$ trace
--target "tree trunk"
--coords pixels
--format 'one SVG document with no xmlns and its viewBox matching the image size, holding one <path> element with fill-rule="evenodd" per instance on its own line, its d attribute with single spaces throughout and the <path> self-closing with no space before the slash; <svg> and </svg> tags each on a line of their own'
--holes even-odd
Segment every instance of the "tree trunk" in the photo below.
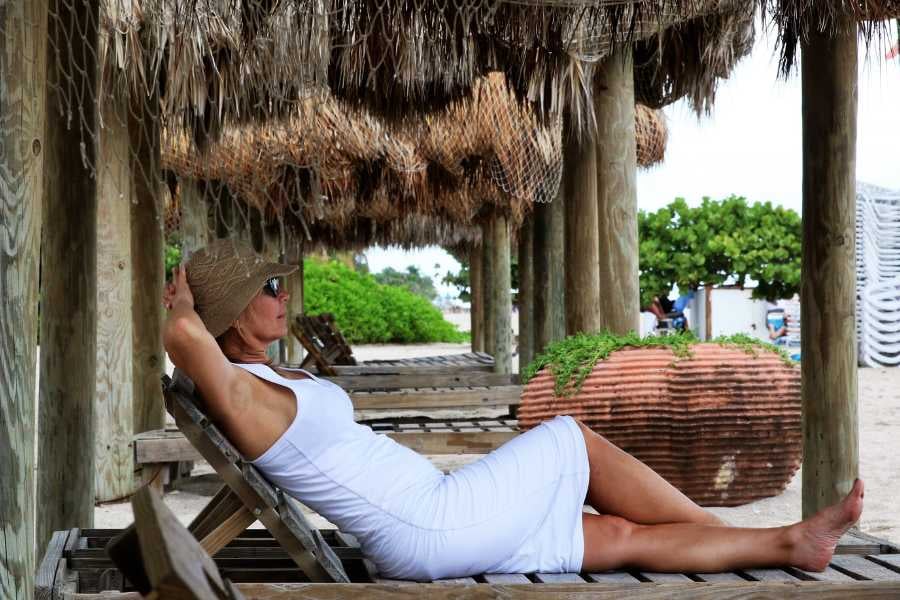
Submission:
<svg viewBox="0 0 900 600">
<path fill-rule="evenodd" d="M 565 274 L 566 330 L 568 335 L 584 332 L 597 332 L 601 327 L 599 296 L 599 254 L 597 201 L 596 148 L 593 141 L 587 139 L 579 141 L 564 133 L 563 183 L 565 188 Z"/>
<path fill-rule="evenodd" d="M 803 202 L 803 251 L 801 277 L 802 383 L 804 438 L 803 488 L 802 495 L 803 516 L 807 517 L 842 498 L 850 489 L 858 474 L 857 347 L 855 340 L 855 162 L 857 98 L 857 44 L 855 23 L 845 22 L 843 31 L 831 37 L 812 32 L 802 46 Z"/>
<path fill-rule="evenodd" d="M 497 217 L 494 221 L 492 227 L 492 272 L 493 280 L 490 292 L 493 317 L 494 371 L 498 373 L 508 374 L 512 372 L 511 305 L 510 258 L 510 238 L 508 221 L 503 217 Z"/>
<path fill-rule="evenodd" d="M 0 86 L 0 466 L 0 589 L 10 600 L 30 600 L 33 595 L 35 560 L 34 533 L 35 517 L 34 467 L 35 375 L 36 345 L 38 330 L 38 272 L 40 245 L 46 73 L 47 3 L 43 0 L 7 0 L 0 8 L 0 68 L 3 77 Z"/>
<path fill-rule="evenodd" d="M 163 312 L 162 301 L 165 280 L 163 184 L 160 171 L 160 149 L 158 95 L 133 97 L 128 115 L 128 126 L 133 154 L 131 168 L 133 184 L 133 199 L 131 205 L 131 233 L 133 337 L 133 404 L 134 434 L 164 427 L 164 403 L 161 388 L 161 377 L 164 373 L 165 363 L 162 339 Z"/>
<path fill-rule="evenodd" d="M 97 236 L 97 348 L 95 465 L 97 470 L 96 491 L 97 501 L 108 501 L 125 497 L 134 491 L 132 436 L 134 429 L 132 399 L 132 333 L 130 209 L 131 181 L 129 137 L 127 128 L 125 108 L 118 99 L 107 98 L 102 101 L 103 127 L 99 130 Z"/>
<path fill-rule="evenodd" d="M 493 301 L 495 281 L 493 265 L 494 256 L 493 219 L 482 225 L 482 272 L 481 276 L 482 284 L 483 312 L 484 312 L 483 325 L 484 351 L 494 357 L 496 351 L 495 342 L 496 318 Z"/>
<path fill-rule="evenodd" d="M 599 291 L 600 327 L 617 334 L 640 331 L 640 298 L 639 287 L 634 90 L 632 57 L 630 48 L 622 48 L 606 58 L 598 71 L 595 87 L 595 113 L 598 124 L 596 143 L 597 161 Z"/>
<path fill-rule="evenodd" d="M 197 181 L 189 179 L 180 179 L 178 185 L 181 214 L 180 230 L 181 234 L 181 247 L 183 259 L 187 260 L 195 251 L 207 245 L 211 240 L 212 229 L 210 225 L 209 205 L 204 195 L 203 190 Z"/>
<path fill-rule="evenodd" d="M 565 306 L 565 268 L 564 255 L 565 251 L 564 236 L 565 225 L 564 186 L 561 184 L 556 198 L 550 203 L 540 203 L 535 206 L 534 223 L 534 307 L 534 354 L 541 354 L 548 344 L 564 339 L 566 331 Z"/>
<path fill-rule="evenodd" d="M 518 246 L 518 322 L 519 326 L 518 343 L 519 367 L 520 371 L 533 361 L 534 353 L 534 269 L 533 252 L 534 214 L 527 217 L 519 231 Z"/>
<path fill-rule="evenodd" d="M 469 254 L 469 277 L 470 299 L 471 347 L 473 352 L 484 352 L 484 314 L 482 270 L 483 262 L 482 255 L 483 249 L 481 245 L 472 245 Z"/>
</svg>

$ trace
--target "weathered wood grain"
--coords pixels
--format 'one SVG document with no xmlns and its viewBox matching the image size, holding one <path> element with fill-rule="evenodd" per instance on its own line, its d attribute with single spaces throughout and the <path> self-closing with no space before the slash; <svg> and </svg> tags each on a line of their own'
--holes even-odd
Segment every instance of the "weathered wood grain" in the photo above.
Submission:
<svg viewBox="0 0 900 600">
<path fill-rule="evenodd" d="M 54 531 L 77 525 L 86 527 L 93 523 L 94 487 L 94 410 L 96 350 L 96 232 L 97 188 L 91 169 L 97 158 L 96 138 L 97 108 L 87 96 L 79 109 L 80 123 L 69 123 L 65 110 L 73 88 L 96 89 L 98 66 L 96 60 L 98 3 L 69 3 L 53 0 L 47 35 L 49 46 L 46 137 L 44 147 L 44 216 L 41 253 L 41 341 L 38 425 L 37 513 L 36 536 L 38 547 L 43 547 Z M 83 34 L 71 40 L 73 54 L 64 60 L 56 56 L 57 45 L 76 22 Z M 73 148 L 80 148 L 81 156 L 73 157 Z"/>
<path fill-rule="evenodd" d="M 535 322 L 534 317 L 534 245 L 533 241 L 534 233 L 534 214 L 527 216 L 518 232 L 518 275 L 519 281 L 517 297 L 518 319 L 518 341 L 517 346 L 520 369 L 531 363 L 534 355 Z"/>
<path fill-rule="evenodd" d="M 53 596 L 58 565 L 63 556 L 63 552 L 70 533 L 69 530 L 53 532 L 52 536 L 47 546 L 36 575 L 35 581 L 34 600 L 52 600 Z"/>
<path fill-rule="evenodd" d="M 551 203 L 536 203 L 534 210 L 533 258 L 534 280 L 533 308 L 534 318 L 534 355 L 541 353 L 549 343 L 561 340 L 565 337 L 565 246 L 564 242 L 565 220 L 565 187 L 560 184 L 557 196 Z"/>
<path fill-rule="evenodd" d="M 565 195 L 565 293 L 566 333 L 570 335 L 581 332 L 596 332 L 601 327 L 599 299 L 599 257 L 596 158 L 596 144 L 590 139 L 578 140 L 566 132 L 571 130 L 565 126 L 563 144 L 563 183 Z"/>
<path fill-rule="evenodd" d="M 181 212 L 180 224 L 182 256 L 186 261 L 197 250 L 205 246 L 210 242 L 212 232 L 209 215 L 210 209 L 204 197 L 202 188 L 196 180 L 183 178 L 178 181 L 178 190 Z"/>
<path fill-rule="evenodd" d="M 32 598 L 34 583 L 34 520 L 35 516 L 34 471 L 35 369 L 37 333 L 38 273 L 40 240 L 46 72 L 46 0 L 10 0 L 0 6 L 0 161 L 0 594 L 12 600 Z"/>
<path fill-rule="evenodd" d="M 430 388 L 445 387 L 450 388 L 484 386 L 501 386 L 516 385 L 520 382 L 518 375 L 487 372 L 470 372 L 460 371 L 455 373 L 418 373 L 398 375 L 342 375 L 325 377 L 348 392 L 371 390 L 394 390 L 414 388 Z"/>
<path fill-rule="evenodd" d="M 469 259 L 470 318 L 471 348 L 473 352 L 484 352 L 484 314 L 482 269 L 483 265 L 481 244 L 473 244 L 470 250 Z"/>
<path fill-rule="evenodd" d="M 98 501 L 107 501 L 126 497 L 134 491 L 132 438 L 134 433 L 132 398 L 133 387 L 132 308 L 130 212 L 131 185 L 130 152 L 125 107 L 122 101 L 111 99 L 102 106 L 103 125 L 99 132 L 97 234 L 97 368 L 95 418 L 95 433 L 96 497 Z"/>
<path fill-rule="evenodd" d="M 510 374 L 512 369 L 511 290 L 511 257 L 509 221 L 503 217 L 495 217 L 492 228 L 493 239 L 492 248 L 493 253 L 492 266 L 492 277 L 490 289 L 494 331 L 493 335 L 494 347 L 494 373 Z"/>
<path fill-rule="evenodd" d="M 854 23 L 845 22 L 834 25 L 839 34 L 832 35 L 812 31 L 801 45 L 803 176 L 803 252 L 801 274 L 802 360 L 804 432 L 802 487 L 802 516 L 806 518 L 844 498 L 858 475 L 857 356 L 855 322 L 856 283 L 855 262 L 855 200 L 857 77 L 857 43 Z"/>
<path fill-rule="evenodd" d="M 842 555 L 838 556 L 834 556 L 831 562 L 832 566 L 856 579 L 863 578 L 873 580 L 900 581 L 900 572 L 874 562 L 862 556 L 852 555 Z"/>
<path fill-rule="evenodd" d="M 495 253 L 494 244 L 494 221 L 490 220 L 482 224 L 482 259 L 481 276 L 483 295 L 483 334 L 484 342 L 483 351 L 494 356 L 496 351 L 496 344 L 495 335 L 496 331 L 493 287 L 495 283 L 494 266 Z"/>
<path fill-rule="evenodd" d="M 302 315 L 304 311 L 304 242 L 300 239 L 290 239 L 288 243 L 288 247 L 281 260 L 288 264 L 295 264 L 299 267 L 296 272 L 284 279 L 287 291 L 290 296 L 287 305 L 287 317 L 288 323 L 294 322 L 295 316 Z M 300 364 L 304 357 L 304 349 L 295 336 L 289 334 L 283 340 L 285 348 L 285 362 L 292 364 Z"/>
<path fill-rule="evenodd" d="M 133 395 L 132 399 L 134 434 L 163 427 L 165 411 L 159 382 L 165 368 L 165 355 L 162 342 L 163 308 L 161 301 L 164 289 L 164 206 L 163 201 L 164 183 L 161 178 L 160 165 L 160 122 L 158 89 L 154 88 L 150 95 L 134 94 L 130 100 L 127 115 L 127 124 L 131 147 L 131 177 L 132 183 L 130 209 L 131 227 L 133 361 L 132 366 Z M 152 28 L 146 28 L 141 30 L 144 37 L 152 35 Z M 144 43 L 153 43 L 148 39 L 144 39 Z"/>
<path fill-rule="evenodd" d="M 394 408 L 437 408 L 467 406 L 497 406 L 520 404 L 521 386 L 510 385 L 470 389 L 448 388 L 391 391 L 385 392 L 356 392 L 349 394 L 355 410 Z"/>
<path fill-rule="evenodd" d="M 597 167 L 598 237 L 600 328 L 619 334 L 625 334 L 631 331 L 639 332 L 640 304 L 638 257 L 638 244 L 634 83 L 632 57 L 630 47 L 624 47 L 617 50 L 603 60 L 597 71 L 595 82 L 594 105 L 597 122 L 596 151 Z"/>
</svg>

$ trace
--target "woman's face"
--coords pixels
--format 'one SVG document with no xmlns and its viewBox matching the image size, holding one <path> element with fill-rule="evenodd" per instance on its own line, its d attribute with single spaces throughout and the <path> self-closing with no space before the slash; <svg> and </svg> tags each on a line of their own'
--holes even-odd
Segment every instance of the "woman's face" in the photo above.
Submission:
<svg viewBox="0 0 900 600">
<path fill-rule="evenodd" d="M 271 289 L 264 286 L 247 306 L 238 319 L 241 331 L 244 337 L 254 339 L 267 345 L 287 335 L 288 331 L 288 325 L 286 315 L 286 305 L 290 296 L 284 290 L 282 285 L 275 296 Z"/>
</svg>

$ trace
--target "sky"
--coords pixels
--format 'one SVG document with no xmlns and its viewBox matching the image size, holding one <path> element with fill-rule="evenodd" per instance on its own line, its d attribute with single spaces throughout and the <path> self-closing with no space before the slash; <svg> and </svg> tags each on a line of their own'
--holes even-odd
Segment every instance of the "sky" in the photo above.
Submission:
<svg viewBox="0 0 900 600">
<path fill-rule="evenodd" d="M 638 209 L 653 211 L 682 196 L 692 205 L 699 203 L 703 196 L 719 199 L 734 194 L 744 196 L 750 201 L 769 201 L 801 212 L 801 96 L 799 70 L 787 78 L 779 77 L 774 35 L 759 31 L 752 54 L 739 63 L 728 80 L 721 82 L 711 114 L 697 117 L 686 102 L 681 101 L 665 108 L 669 137 L 664 161 L 660 165 L 637 172 Z M 866 52 L 865 44 L 860 43 L 857 140 L 857 181 L 900 190 L 900 56 L 886 61 L 885 55 L 891 45 L 897 42 L 894 27 L 894 39 L 888 46 L 874 46 Z M 432 276 L 440 294 L 455 294 L 455 289 L 439 283 L 445 272 L 459 270 L 459 263 L 437 246 L 409 252 L 396 249 L 374 248 L 366 251 L 370 272 L 378 272 L 389 266 L 399 270 L 415 264 L 422 273 Z"/>
</svg>

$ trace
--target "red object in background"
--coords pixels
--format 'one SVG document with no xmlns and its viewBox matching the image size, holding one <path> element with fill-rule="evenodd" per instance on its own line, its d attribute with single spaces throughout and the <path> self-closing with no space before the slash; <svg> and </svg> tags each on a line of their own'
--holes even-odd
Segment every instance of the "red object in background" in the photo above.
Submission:
<svg viewBox="0 0 900 600">
<path fill-rule="evenodd" d="M 885 58 L 889 60 L 897 57 L 900 53 L 900 44 L 898 44 L 893 46 L 886 54 Z"/>
</svg>

